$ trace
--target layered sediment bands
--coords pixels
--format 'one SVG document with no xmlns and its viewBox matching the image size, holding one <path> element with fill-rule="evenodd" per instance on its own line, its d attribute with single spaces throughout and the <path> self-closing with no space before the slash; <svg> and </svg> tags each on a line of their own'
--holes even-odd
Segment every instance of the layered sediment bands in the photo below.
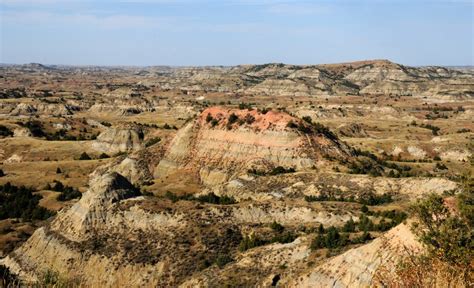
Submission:
<svg viewBox="0 0 474 288">
<path fill-rule="evenodd" d="M 142 131 L 138 127 L 134 127 L 119 127 L 109 128 L 100 134 L 97 138 L 92 144 L 92 146 L 95 150 L 109 154 L 114 154 L 122 152 L 127 152 L 140 150 L 142 148 L 142 143 L 144 135 Z"/>
<path fill-rule="evenodd" d="M 389 194 L 400 199 L 414 200 L 433 193 L 438 194 L 456 190 L 458 187 L 457 183 L 443 178 L 429 178 L 425 177 L 411 178 L 385 178 L 379 177 L 375 178 L 362 175 L 346 175 L 339 173 L 322 173 L 316 174 L 309 172 L 284 175 L 276 177 L 271 176 L 265 177 L 246 177 L 242 176 L 229 182 L 209 188 L 216 194 L 221 195 L 228 195 L 240 200 L 249 199 L 257 201 L 265 201 L 290 198 L 293 197 L 316 196 L 323 194 L 330 195 L 348 197 L 352 196 L 356 198 L 362 196 L 370 194 L 380 195 Z"/>
<path fill-rule="evenodd" d="M 251 272 L 252 277 L 241 278 L 238 283 L 245 283 L 244 286 L 259 287 L 270 287 L 276 278 L 279 287 L 372 287 L 378 283 L 375 277 L 379 268 L 387 264 L 396 263 L 400 259 L 421 248 L 414 236 L 405 224 L 401 224 L 392 229 L 382 236 L 365 245 L 350 250 L 340 255 L 328 259 L 319 265 L 312 262 L 310 244 L 313 237 L 301 237 L 289 244 L 274 244 L 256 248 L 244 253 L 233 263 L 220 270 L 216 269 L 190 277 L 181 287 L 209 287 L 218 286 L 224 282 L 229 281 L 237 275 L 247 275 Z M 392 265 L 388 268 L 396 266 Z"/>
<path fill-rule="evenodd" d="M 407 256 L 414 251 L 421 250 L 421 244 L 416 241 L 415 237 L 407 225 L 401 224 L 388 232 L 381 237 L 374 240 L 369 244 L 348 251 L 340 255 L 335 257 L 312 270 L 288 281 L 288 285 L 294 287 L 371 287 L 377 283 L 374 277 L 377 271 L 382 265 L 389 264 L 389 269 L 395 268 L 397 260 Z"/>
<path fill-rule="evenodd" d="M 170 144 L 168 151 L 155 169 L 155 177 L 163 177 L 179 169 L 195 170 L 200 176 L 202 181 L 214 184 L 224 182 L 234 175 L 263 164 L 268 168 L 279 166 L 300 170 L 311 168 L 326 157 L 342 159 L 350 155 L 350 149 L 335 138 L 332 139 L 323 134 L 311 133 L 303 133 L 297 130 L 287 127 L 289 122 L 298 123 L 302 121 L 282 112 L 269 111 L 265 113 L 254 110 L 225 109 L 225 108 L 214 107 L 205 110 L 194 123 L 190 123 L 180 130 Z"/>
<path fill-rule="evenodd" d="M 164 230 L 182 225 L 179 215 L 170 216 L 164 213 L 151 214 L 133 207 L 128 210 L 121 210 L 117 208 L 121 205 L 126 205 L 126 200 L 138 195 L 135 188 L 123 177 L 115 172 L 101 175 L 95 175 L 90 182 L 90 189 L 83 195 L 82 199 L 71 208 L 58 214 L 52 223 L 35 231 L 25 244 L 0 262 L 8 266 L 25 280 L 34 281 L 47 270 L 53 271 L 70 280 L 76 279 L 83 285 L 90 287 L 106 286 L 106 287 L 151 285 L 156 284 L 161 276 L 162 266 L 153 261 L 147 262 L 143 254 L 148 249 L 158 249 L 153 244 L 140 238 L 140 234 L 146 233 L 151 230 L 155 232 Z M 133 256 L 127 255 L 127 242 L 136 244 Z M 129 201 L 139 201 L 140 197 Z"/>
<path fill-rule="evenodd" d="M 345 95 L 381 95 L 445 97 L 461 98 L 474 96 L 474 78 L 472 73 L 439 67 L 410 67 L 401 65 L 385 60 L 374 60 L 348 63 L 321 65 L 289 65 L 272 63 L 261 65 L 244 65 L 232 67 L 210 67 L 200 68 L 192 67 L 168 69 L 151 81 L 164 89 L 181 89 L 192 92 L 203 91 L 226 92 L 231 91 L 251 95 L 288 96 L 316 96 Z"/>
<path fill-rule="evenodd" d="M 25 244 L 0 262 L 21 275 L 23 279 L 33 281 L 47 270 L 55 271 L 66 279 L 76 279 L 85 287 L 137 287 L 176 286 L 202 270 L 206 259 L 210 261 L 237 248 L 241 239 L 241 231 L 258 223 L 271 224 L 275 219 L 286 225 L 297 223 L 312 225 L 317 221 L 326 225 L 339 225 L 355 215 L 346 213 L 336 214 L 322 212 L 308 204 L 288 206 L 284 203 L 245 203 L 233 205 L 203 205 L 190 201 L 177 204 L 158 198 L 136 197 L 135 189 L 125 178 L 116 173 L 101 174 L 97 172 L 92 177 L 89 190 L 84 194 L 82 199 L 69 210 L 59 213 L 50 224 L 37 230 Z"/>
<path fill-rule="evenodd" d="M 115 158 L 114 160 L 105 165 L 98 167 L 93 173 L 94 175 L 98 175 L 112 172 L 116 172 L 123 176 L 132 184 L 138 186 L 150 182 L 153 178 L 149 170 L 148 165 L 149 167 L 148 161 L 153 161 L 153 159 L 147 159 L 147 157 L 152 158 L 148 155 L 140 155 L 132 154 L 134 155 L 129 155 Z"/>
<path fill-rule="evenodd" d="M 79 202 L 74 205 L 68 210 L 59 216 L 52 222 L 51 226 L 53 230 L 61 231 L 66 238 L 73 240 L 83 240 L 89 235 L 85 234 L 88 230 L 100 227 L 107 222 L 107 213 L 108 209 L 112 204 L 121 200 L 130 198 L 139 195 L 135 187 L 124 177 L 117 173 L 109 173 L 104 175 L 100 175 L 92 178 L 90 182 L 90 188 L 83 196 Z"/>
<path fill-rule="evenodd" d="M 8 266 L 15 272 L 23 276 L 22 278 L 28 281 L 34 282 L 46 271 L 53 271 L 72 282 L 76 281 L 87 287 L 143 287 L 143 285 L 156 285 L 162 275 L 161 266 L 141 263 L 129 263 L 123 262 L 119 266 L 116 261 L 120 261 L 117 256 L 109 255 L 94 254 L 86 250 L 84 246 L 93 246 L 94 242 L 83 243 L 84 245 L 68 241 L 55 233 L 44 228 L 39 228 L 24 245 L 9 256 L 0 262 Z"/>
</svg>

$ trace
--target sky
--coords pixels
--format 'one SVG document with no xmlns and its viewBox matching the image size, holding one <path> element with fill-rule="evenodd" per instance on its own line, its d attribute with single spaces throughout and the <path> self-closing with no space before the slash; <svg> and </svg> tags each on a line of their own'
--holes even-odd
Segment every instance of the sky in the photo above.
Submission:
<svg viewBox="0 0 474 288">
<path fill-rule="evenodd" d="M 316 0 L 312 1 L 288 0 L 108 0 L 0 0 L 0 63 L 20 64 L 29 63 L 76 65 L 127 65 L 140 66 L 163 65 L 185 66 L 190 65 L 228 65 L 274 63 L 303 64 L 335 63 L 371 59 L 385 59 L 410 66 L 433 65 L 474 65 L 474 0 Z"/>
</svg>

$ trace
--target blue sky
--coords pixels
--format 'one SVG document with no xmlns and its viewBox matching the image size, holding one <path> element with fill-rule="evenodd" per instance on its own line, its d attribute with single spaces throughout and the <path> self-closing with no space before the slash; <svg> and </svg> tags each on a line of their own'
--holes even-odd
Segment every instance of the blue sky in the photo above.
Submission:
<svg viewBox="0 0 474 288">
<path fill-rule="evenodd" d="M 406 65 L 474 65 L 474 8 L 472 0 L 424 0 L 322 0 L 318 1 L 224 0 L 95 0 L 0 0 L 0 29 L 0 63 L 25 63 L 36 62 L 49 64 L 104 65 L 227 65 L 276 62 L 304 64 L 333 63 L 369 59 L 386 59 Z"/>
</svg>

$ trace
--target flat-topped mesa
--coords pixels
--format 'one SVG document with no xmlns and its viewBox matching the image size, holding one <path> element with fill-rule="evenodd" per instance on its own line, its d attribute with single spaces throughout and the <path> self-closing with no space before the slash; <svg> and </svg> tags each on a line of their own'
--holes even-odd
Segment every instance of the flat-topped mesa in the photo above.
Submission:
<svg viewBox="0 0 474 288">
<path fill-rule="evenodd" d="M 166 153 L 155 169 L 154 175 L 158 178 L 163 177 L 183 169 L 197 172 L 202 182 L 210 185 L 224 182 L 235 176 L 246 172 L 250 169 L 266 172 L 276 167 L 280 166 L 297 170 L 311 169 L 327 159 L 345 159 L 351 154 L 350 149 L 324 126 L 307 122 L 281 111 L 242 109 L 233 109 L 221 107 L 213 107 L 204 110 L 195 122 L 191 122 L 180 130 L 172 141 Z"/>
</svg>

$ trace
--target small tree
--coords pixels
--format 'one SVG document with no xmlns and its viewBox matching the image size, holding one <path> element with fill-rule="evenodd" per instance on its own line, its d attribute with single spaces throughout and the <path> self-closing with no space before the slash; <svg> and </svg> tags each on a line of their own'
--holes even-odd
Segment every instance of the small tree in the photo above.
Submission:
<svg viewBox="0 0 474 288">
<path fill-rule="evenodd" d="M 55 181 L 55 186 L 54 184 L 53 190 L 59 192 L 63 192 L 65 188 L 64 184 L 63 183 L 59 181 Z"/>
<path fill-rule="evenodd" d="M 312 124 L 312 118 L 309 116 L 303 116 L 302 119 L 308 123 Z"/>
<path fill-rule="evenodd" d="M 238 117 L 235 113 L 233 113 L 229 116 L 228 121 L 228 123 L 231 124 L 235 123 L 239 118 Z"/>
<path fill-rule="evenodd" d="M 80 155 L 79 160 L 91 160 L 91 157 L 85 152 L 84 152 Z"/>
<path fill-rule="evenodd" d="M 255 121 L 255 117 L 249 114 L 247 114 L 244 119 L 247 124 L 251 124 Z"/>
<path fill-rule="evenodd" d="M 0 265 L 0 287 L 22 287 L 21 282 L 17 277 L 17 276 L 10 271 L 9 268 L 3 265 Z"/>
<path fill-rule="evenodd" d="M 284 226 L 275 221 L 273 221 L 270 226 L 271 229 L 275 231 L 280 233 L 283 232 L 284 228 Z"/>
<path fill-rule="evenodd" d="M 346 232 L 355 232 L 356 225 L 352 218 L 352 217 L 344 224 L 343 231 Z"/>
<path fill-rule="evenodd" d="M 5 175 L 5 174 L 3 170 L 1 168 L 0 171 L 0 177 L 6 176 Z"/>
<path fill-rule="evenodd" d="M 310 248 L 313 250 L 315 250 L 320 249 L 325 247 L 325 238 L 322 234 L 318 234 L 316 238 L 311 242 Z"/>
<path fill-rule="evenodd" d="M 110 158 L 110 156 L 108 154 L 104 153 L 103 153 L 99 155 L 99 159 L 103 159 Z"/>
<path fill-rule="evenodd" d="M 367 213 L 369 210 L 367 206 L 365 205 L 364 204 L 361 208 L 361 212 L 363 213 Z"/>
<path fill-rule="evenodd" d="M 326 237 L 325 242 L 325 246 L 329 248 L 335 248 L 340 246 L 340 240 L 341 236 L 335 227 L 332 226 L 328 228 Z"/>
<path fill-rule="evenodd" d="M 61 174 L 62 172 L 63 171 L 59 168 L 61 167 L 57 167 L 56 172 L 56 174 Z"/>
<path fill-rule="evenodd" d="M 320 224 L 318 228 L 318 233 L 320 234 L 324 234 L 325 232 L 325 230 L 323 224 Z"/>
<path fill-rule="evenodd" d="M 471 203 L 460 203 L 460 211 L 459 215 L 453 215 L 445 204 L 444 199 L 439 195 L 432 194 L 426 200 L 420 201 L 412 207 L 412 211 L 417 220 L 414 224 L 413 230 L 423 244 L 427 247 L 430 254 L 444 262 L 450 263 L 454 265 L 468 265 L 474 258 L 473 248 L 474 230 L 471 226 L 473 215 L 462 213 L 466 211 L 472 211 L 473 198 L 472 193 L 464 193 L 462 197 L 470 197 Z M 466 209 L 461 205 L 470 206 L 471 210 Z"/>
</svg>

